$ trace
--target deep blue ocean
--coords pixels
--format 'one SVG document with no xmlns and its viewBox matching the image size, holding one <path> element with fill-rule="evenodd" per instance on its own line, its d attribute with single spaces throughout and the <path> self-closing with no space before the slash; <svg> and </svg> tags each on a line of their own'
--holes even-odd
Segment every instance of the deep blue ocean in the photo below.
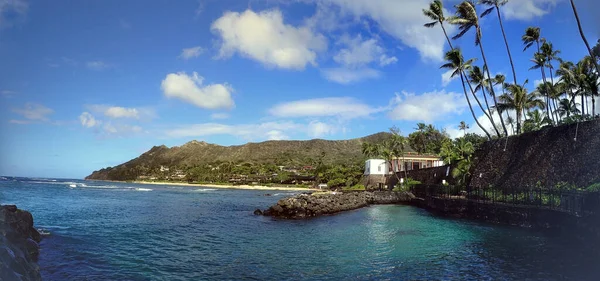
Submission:
<svg viewBox="0 0 600 281">
<path fill-rule="evenodd" d="M 282 191 L 229 190 L 194 187 L 163 186 L 53 179 L 0 179 L 0 204 L 14 204 L 33 213 L 36 227 L 46 229 L 52 233 L 42 240 L 39 263 L 44 280 L 600 280 L 600 258 L 584 246 L 559 236 L 532 230 L 464 220 L 436 217 L 424 210 L 408 206 L 374 206 L 341 214 L 300 221 L 287 221 L 252 215 L 256 208 L 264 209 L 294 192 Z"/>
</svg>

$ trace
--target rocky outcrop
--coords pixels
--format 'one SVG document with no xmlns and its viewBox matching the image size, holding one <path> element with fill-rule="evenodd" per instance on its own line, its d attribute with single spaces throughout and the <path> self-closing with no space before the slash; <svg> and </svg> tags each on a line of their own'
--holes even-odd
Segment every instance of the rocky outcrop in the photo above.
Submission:
<svg viewBox="0 0 600 281">
<path fill-rule="evenodd" d="M 5 205 L 0 207 L 0 281 L 7 280 L 41 280 L 39 267 L 36 263 L 39 255 L 39 243 L 41 238 L 39 233 L 33 226 L 33 218 L 30 212 L 17 209 L 16 205 Z"/>
<path fill-rule="evenodd" d="M 382 191 L 374 192 L 342 192 L 303 194 L 282 199 L 268 209 L 263 211 L 258 210 L 254 213 L 280 218 L 293 219 L 300 219 L 313 217 L 361 208 L 373 204 L 386 204 L 409 203 L 414 197 L 411 193 L 405 192 Z"/>
</svg>

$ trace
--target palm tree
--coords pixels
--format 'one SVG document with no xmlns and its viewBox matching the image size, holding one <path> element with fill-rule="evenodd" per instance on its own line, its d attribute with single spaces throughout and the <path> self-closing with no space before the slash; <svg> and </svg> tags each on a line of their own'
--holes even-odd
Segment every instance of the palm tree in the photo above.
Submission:
<svg viewBox="0 0 600 281">
<path fill-rule="evenodd" d="M 467 124 L 463 121 L 461 121 L 458 127 L 460 129 L 458 130 L 463 130 L 464 136 L 466 136 L 466 130 L 469 129 L 469 125 Z"/>
<path fill-rule="evenodd" d="M 528 27 L 525 32 L 526 33 L 522 36 L 522 40 L 525 46 L 523 50 L 524 51 L 525 51 L 529 48 L 535 43 L 537 44 L 537 50 L 539 53 L 540 49 L 540 38 L 541 40 L 540 33 L 540 28 L 538 27 Z"/>
<path fill-rule="evenodd" d="M 457 39 L 463 37 L 470 29 L 475 28 L 476 34 L 475 44 L 479 47 L 484 63 L 484 67 L 488 78 L 491 77 L 487 60 L 481 40 L 482 36 L 482 32 L 479 24 L 479 20 L 474 3 L 471 1 L 465 1 L 455 6 L 456 8 L 456 15 L 449 18 L 448 21 L 452 24 L 459 25 L 459 33 L 452 38 Z M 492 86 L 490 89 L 496 108 L 498 106 L 495 92 Z M 499 115 L 502 126 L 505 134 L 508 135 L 508 132 L 504 123 L 504 121 L 501 115 Z"/>
<path fill-rule="evenodd" d="M 466 69 L 468 69 L 474 60 L 475 59 L 470 59 L 465 62 L 462 53 L 461 49 L 453 49 L 449 51 L 445 54 L 445 60 L 448 62 L 439 68 L 450 69 L 455 71 L 451 74 L 451 77 L 455 77 L 456 75 L 460 75 L 464 93 L 466 99 L 473 117 L 478 126 L 482 129 L 488 138 L 491 139 L 489 132 L 484 128 L 478 120 L 475 114 L 471 103 L 469 98 L 465 84 L 465 77 L 464 73 Z"/>
<path fill-rule="evenodd" d="M 574 100 L 565 98 L 560 100 L 558 110 L 557 110 L 561 117 L 564 118 L 564 117 L 568 118 L 572 115 L 570 114 L 576 115 L 581 113 L 577 107 L 578 103 L 577 105 Z"/>
<path fill-rule="evenodd" d="M 446 19 L 444 15 L 443 8 L 443 4 L 441 0 L 435 0 L 429 4 L 429 9 L 423 9 L 423 14 L 433 21 L 425 24 L 424 25 L 425 27 L 430 28 L 434 27 L 439 23 L 443 31 L 449 45 L 452 50 L 453 48 L 452 44 L 448 36 L 445 28 L 443 24 Z"/>
<path fill-rule="evenodd" d="M 468 77 L 470 81 L 467 79 L 468 83 L 473 84 L 475 87 L 474 91 L 474 95 L 479 91 L 481 91 L 483 95 L 487 110 L 487 112 L 482 106 L 480 102 L 479 105 L 482 110 L 494 125 L 493 127 L 499 137 L 501 135 L 495 125 L 496 124 L 493 119 L 492 115 L 493 115 L 490 109 L 485 90 L 489 85 L 488 81 L 484 78 L 484 74 L 481 69 L 481 68 L 477 66 L 473 66 L 469 71 Z M 478 103 L 480 101 L 477 99 Z"/>
<path fill-rule="evenodd" d="M 500 11 L 500 7 L 505 5 L 509 0 L 480 0 L 479 3 L 485 5 L 492 6 L 486 10 L 481 14 L 481 18 L 485 17 L 495 9 L 497 13 L 497 15 L 500 25 L 505 44 L 512 70 L 515 85 L 517 82 L 517 78 L 513 61 L 511 53 L 506 36 Z"/>
<path fill-rule="evenodd" d="M 506 88 L 507 88 L 507 93 L 501 96 L 500 97 L 501 103 L 499 103 L 497 109 L 501 112 L 508 110 L 514 110 L 516 113 L 517 134 L 521 133 L 521 121 L 523 114 L 525 111 L 535 107 L 540 107 L 541 109 L 544 105 L 543 101 L 541 101 L 535 93 L 529 94 L 524 85 L 529 81 L 526 81 L 523 85 L 513 84 L 508 84 Z"/>
<path fill-rule="evenodd" d="M 591 58 L 593 58 L 593 63 L 595 66 L 597 73 L 600 73 L 600 68 L 598 65 L 597 59 L 592 51 L 583 31 L 581 24 L 576 7 L 574 1 L 575 0 L 570 0 L 571 6 L 578 25 L 579 32 L 582 39 L 588 51 Z"/>
<path fill-rule="evenodd" d="M 551 120 L 546 116 L 544 116 L 541 112 L 540 114 L 540 110 L 535 110 L 527 113 L 528 118 L 524 123 L 523 130 L 526 132 L 535 131 L 540 129 L 546 125 L 547 125 L 551 124 Z"/>
<path fill-rule="evenodd" d="M 547 117 L 551 120 L 552 124 L 554 124 L 558 121 L 554 119 L 554 113 L 552 112 L 556 111 L 552 109 L 552 105 L 550 101 L 553 99 L 553 89 L 552 85 L 548 82 L 543 82 L 537 86 L 535 92 L 540 96 L 542 96 L 546 98 L 546 111 Z"/>
</svg>

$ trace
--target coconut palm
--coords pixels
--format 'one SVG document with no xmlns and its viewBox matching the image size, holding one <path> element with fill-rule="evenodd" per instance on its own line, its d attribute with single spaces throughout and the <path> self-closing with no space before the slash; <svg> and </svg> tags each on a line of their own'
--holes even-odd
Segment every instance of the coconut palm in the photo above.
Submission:
<svg viewBox="0 0 600 281">
<path fill-rule="evenodd" d="M 554 124 L 558 121 L 554 119 L 554 114 L 555 110 L 553 110 L 551 101 L 553 100 L 553 89 L 552 85 L 548 82 L 543 82 L 537 86 L 535 90 L 536 94 L 538 94 L 538 95 L 546 98 L 546 112 L 547 116 L 552 122 L 552 124 Z"/>
<path fill-rule="evenodd" d="M 559 114 L 562 118 L 569 118 L 572 116 L 570 115 L 575 115 L 580 114 L 580 110 L 577 108 L 578 104 L 572 99 L 569 99 L 565 98 L 560 100 L 558 109 L 557 110 Z"/>
<path fill-rule="evenodd" d="M 459 33 L 452 38 L 457 39 L 462 37 L 469 31 L 474 28 L 476 33 L 475 45 L 479 47 L 484 63 L 484 67 L 487 73 L 487 77 L 491 77 L 487 60 L 481 40 L 482 36 L 482 33 L 479 22 L 479 18 L 473 1 L 464 1 L 456 6 L 456 14 L 448 19 L 451 24 L 455 24 L 459 26 Z M 497 99 L 493 87 L 491 87 L 490 91 L 494 101 L 494 104 L 497 108 Z M 500 114 L 500 122 L 506 135 L 508 135 L 502 116 Z"/>
<path fill-rule="evenodd" d="M 461 130 L 462 130 L 464 134 L 465 137 L 466 135 L 466 130 L 469 129 L 469 125 L 467 124 L 463 121 L 461 121 L 458 127 L 460 131 Z"/>
<path fill-rule="evenodd" d="M 543 108 L 544 104 L 542 100 L 540 100 L 538 95 L 534 93 L 529 94 L 524 85 L 529 81 L 526 81 L 523 85 L 513 84 L 506 85 L 507 93 L 503 95 L 499 98 L 501 102 L 498 105 L 497 109 L 499 112 L 503 112 L 507 110 L 514 110 L 516 113 L 516 120 L 517 134 L 521 133 L 521 128 L 522 120 L 523 113 L 527 110 L 537 107 Z"/>
<path fill-rule="evenodd" d="M 597 63 L 598 58 L 596 58 L 594 52 L 593 53 L 583 31 L 581 24 L 576 7 L 574 1 L 575 0 L 570 0 L 571 5 L 574 15 L 576 19 L 580 35 L 589 53 L 590 57 L 591 57 L 597 73 L 600 73 L 600 68 L 598 65 L 598 61 Z"/>
<path fill-rule="evenodd" d="M 491 7 L 486 10 L 481 14 L 481 18 L 482 18 L 489 14 L 494 10 L 496 10 L 504 41 L 509 58 L 512 70 L 515 85 L 517 82 L 517 78 L 515 69 L 511 53 L 506 36 L 500 11 L 500 7 L 505 5 L 509 0 L 480 0 L 479 3 L 486 5 Z"/>
<path fill-rule="evenodd" d="M 522 40 L 525 46 L 523 50 L 524 51 L 525 51 L 529 48 L 535 43 L 537 44 L 537 49 L 539 53 L 540 49 L 540 39 L 541 41 L 540 32 L 540 28 L 538 27 L 528 27 L 525 32 L 526 33 L 522 36 Z"/>
<path fill-rule="evenodd" d="M 528 119 L 524 122 L 523 127 L 524 132 L 529 132 L 538 130 L 547 125 L 551 125 L 551 120 L 546 116 L 539 110 L 535 110 L 527 113 Z"/>
<path fill-rule="evenodd" d="M 496 124 L 493 119 L 489 104 L 487 100 L 487 97 L 485 89 L 490 86 L 488 82 L 484 77 L 484 73 L 482 72 L 481 68 L 477 66 L 473 66 L 469 71 L 468 75 L 468 79 L 470 79 L 469 83 L 473 86 L 475 86 L 473 93 L 475 94 L 481 90 L 486 105 L 487 111 L 482 107 L 481 103 L 478 104 L 482 110 L 490 120 L 492 124 Z M 496 132 L 498 136 L 502 136 L 496 127 L 497 126 L 492 126 Z M 477 99 L 478 103 L 480 101 Z"/>
<path fill-rule="evenodd" d="M 453 47 L 449 37 L 443 24 L 446 20 L 443 9 L 443 4 L 441 0 L 435 0 L 429 4 L 429 9 L 423 9 L 423 14 L 433 21 L 423 25 L 428 28 L 433 28 L 439 23 L 443 31 L 449 45 L 452 50 Z"/>
<path fill-rule="evenodd" d="M 472 105 L 469 98 L 465 84 L 465 70 L 469 70 L 474 59 L 464 60 L 461 49 L 457 48 L 449 51 L 445 54 L 446 63 L 439 68 L 454 70 L 450 77 L 455 77 L 456 75 L 460 75 L 464 93 L 466 99 L 473 117 L 478 126 L 482 129 L 488 138 L 491 139 L 491 137 L 487 130 L 482 126 L 474 112 Z"/>
</svg>

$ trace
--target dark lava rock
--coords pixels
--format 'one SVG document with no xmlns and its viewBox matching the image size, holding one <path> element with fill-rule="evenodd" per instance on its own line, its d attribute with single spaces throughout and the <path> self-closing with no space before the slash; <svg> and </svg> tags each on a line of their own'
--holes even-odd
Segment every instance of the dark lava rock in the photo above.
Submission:
<svg viewBox="0 0 600 281">
<path fill-rule="evenodd" d="M 298 219 L 307 218 L 361 208 L 373 204 L 395 204 L 400 203 L 409 202 L 415 197 L 411 193 L 405 192 L 380 191 L 374 192 L 338 192 L 326 193 L 302 194 L 282 199 L 268 209 L 262 212 L 263 215 L 280 218 L 293 219 Z"/>
<path fill-rule="evenodd" d="M 39 233 L 33 226 L 33 216 L 29 212 L 17 209 L 15 205 L 7 205 L 5 206 L 0 206 L 0 280 L 41 280 L 39 267 L 36 263 L 39 253 L 39 244 L 41 237 Z"/>
<path fill-rule="evenodd" d="M 258 209 L 257 208 L 254 212 L 254 215 L 263 215 L 263 214 L 262 210 Z"/>
</svg>

